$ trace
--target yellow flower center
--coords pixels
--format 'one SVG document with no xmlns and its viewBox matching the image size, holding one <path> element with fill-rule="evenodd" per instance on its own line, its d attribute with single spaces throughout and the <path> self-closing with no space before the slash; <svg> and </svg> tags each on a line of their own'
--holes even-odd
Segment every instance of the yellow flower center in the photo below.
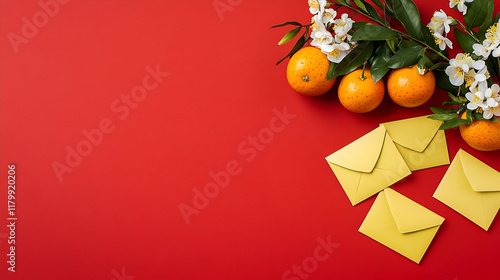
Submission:
<svg viewBox="0 0 500 280">
<path fill-rule="evenodd" d="M 308 3 L 311 8 L 315 9 L 319 9 L 320 5 L 318 1 L 319 0 L 308 0 Z"/>
<path fill-rule="evenodd" d="M 496 40 L 498 37 L 498 23 L 496 23 L 488 29 L 486 34 L 486 38 L 492 41 Z"/>
<path fill-rule="evenodd" d="M 329 52 L 329 55 L 337 59 L 340 55 L 340 51 L 337 49 L 332 50 L 334 51 Z"/>
</svg>

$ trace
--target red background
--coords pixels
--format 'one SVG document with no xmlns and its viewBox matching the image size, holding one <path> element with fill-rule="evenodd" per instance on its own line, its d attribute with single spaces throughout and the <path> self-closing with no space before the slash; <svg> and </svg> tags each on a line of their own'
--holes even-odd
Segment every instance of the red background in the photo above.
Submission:
<svg viewBox="0 0 500 280">
<path fill-rule="evenodd" d="M 498 217 L 487 232 L 432 197 L 448 166 L 418 171 L 395 185 L 394 189 L 446 218 L 419 266 L 357 231 L 376 197 L 353 207 L 324 159 L 328 155 L 377 127 L 378 123 L 429 114 L 428 106 L 438 106 L 446 94 L 438 90 L 432 100 L 418 109 L 399 108 L 386 96 L 381 106 L 371 113 L 359 115 L 348 112 L 339 104 L 335 89 L 320 98 L 307 98 L 292 91 L 285 78 L 286 61 L 278 66 L 273 65 L 292 48 L 275 44 L 289 28 L 269 29 L 272 25 L 293 19 L 308 24 L 310 17 L 306 0 L 234 1 L 86 0 L 59 4 L 59 11 L 15 52 L 8 38 L 10 32 L 20 35 L 26 18 L 31 22 L 41 8 L 36 1 L 2 1 L 0 5 L 0 151 L 3 188 L 0 192 L 0 226 L 1 279 L 117 279 L 281 279 L 285 272 L 313 257 L 319 238 L 338 244 L 332 253 L 306 276 L 312 279 L 499 279 L 500 222 Z M 81 131 L 96 129 L 103 118 L 109 118 L 115 128 L 69 173 L 64 173 L 60 183 L 52 167 L 53 162 L 65 163 L 66 147 L 74 148 L 86 138 Z M 186 224 L 179 209 L 181 203 L 193 206 L 194 188 L 201 190 L 213 180 L 209 173 L 224 170 L 228 162 L 238 162 L 240 173 L 230 178 L 230 183 Z M 169 74 L 123 121 L 111 108 L 113 101 L 142 83 L 147 65 Z M 8 164 L 16 163 L 17 184 L 16 273 L 7 272 L 6 184 Z M 286 107 L 287 112 L 296 116 L 251 157 L 237 148 L 249 148 L 249 137 L 264 135 L 275 115 L 273 109 L 281 111 Z M 480 152 L 469 148 L 455 129 L 446 132 L 451 160 L 460 147 L 498 170 L 500 152 Z M 454 15 L 446 1 L 417 1 L 423 21 L 427 23 L 435 9 L 441 8 Z M 230 9 L 218 14 L 213 2 L 229 5 Z"/>
</svg>

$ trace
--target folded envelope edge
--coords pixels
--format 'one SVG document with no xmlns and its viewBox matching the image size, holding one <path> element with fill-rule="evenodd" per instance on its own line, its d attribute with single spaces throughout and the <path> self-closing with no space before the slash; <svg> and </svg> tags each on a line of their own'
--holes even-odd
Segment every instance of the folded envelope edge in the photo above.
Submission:
<svg viewBox="0 0 500 280">
<path fill-rule="evenodd" d="M 405 119 L 385 123 L 379 124 L 385 127 L 387 131 L 395 143 L 399 144 L 401 146 L 417 152 L 422 152 L 426 149 L 436 136 L 443 121 L 432 120 L 427 118 L 429 116 L 425 115 L 427 116 L 423 116 Z M 428 123 L 432 123 L 433 128 L 429 130 L 432 131 L 431 137 L 426 137 L 422 144 L 418 143 L 412 145 L 398 139 L 398 137 L 393 137 L 391 134 L 391 123 L 402 123 L 406 122 L 410 123 L 415 121 L 419 119 L 424 119 L 428 120 Z"/>
</svg>

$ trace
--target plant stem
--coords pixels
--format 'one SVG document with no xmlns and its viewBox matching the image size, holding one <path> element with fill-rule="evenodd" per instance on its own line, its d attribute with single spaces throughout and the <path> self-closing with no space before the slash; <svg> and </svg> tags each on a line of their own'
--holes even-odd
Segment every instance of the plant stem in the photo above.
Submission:
<svg viewBox="0 0 500 280">
<path fill-rule="evenodd" d="M 456 23 L 457 21 L 458 23 L 465 32 L 473 38 L 479 43 L 481 43 L 481 41 L 476 37 L 475 36 L 468 28 L 467 30 L 467 27 L 459 21 L 455 19 Z"/>
<path fill-rule="evenodd" d="M 409 40 L 413 41 L 421 45 L 426 47 L 429 50 L 437 54 L 442 58 L 447 61 L 451 60 L 450 59 L 440 52 L 435 50 L 429 45 L 428 44 L 409 35 L 405 33 L 395 29 L 387 25 L 382 22 L 379 21 L 370 15 L 360 10 L 355 9 L 355 8 L 348 5 L 344 5 L 340 3 L 336 2 L 336 4 L 340 6 L 345 7 L 353 11 L 366 17 L 376 23 L 384 27 L 397 33 L 402 37 Z"/>
</svg>

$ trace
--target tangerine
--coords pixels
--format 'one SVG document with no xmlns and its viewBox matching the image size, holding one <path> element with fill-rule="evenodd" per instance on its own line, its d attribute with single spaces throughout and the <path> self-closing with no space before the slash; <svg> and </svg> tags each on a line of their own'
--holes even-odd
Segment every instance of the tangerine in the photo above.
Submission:
<svg viewBox="0 0 500 280">
<path fill-rule="evenodd" d="M 327 75 L 330 66 L 330 62 L 325 54 L 321 52 L 321 50 L 315 47 L 304 47 L 295 53 L 288 62 L 287 71 L 287 79 L 292 89 L 301 94 L 308 96 L 319 96 L 329 91 L 333 86 L 336 79 L 327 80 Z"/>
<path fill-rule="evenodd" d="M 358 69 L 342 77 L 338 90 L 338 95 L 340 103 L 348 110 L 355 113 L 364 113 L 372 111 L 380 105 L 384 97 L 385 86 L 382 80 L 380 80 L 375 84 L 369 69 L 365 69 L 363 74 L 363 69 Z"/>
<path fill-rule="evenodd" d="M 435 77 L 432 71 L 429 71 L 423 75 L 419 74 L 416 64 L 413 66 L 392 70 L 388 77 L 387 86 L 388 94 L 393 101 L 400 106 L 410 108 L 420 106 L 429 100 L 433 95 L 436 85 Z"/>
<path fill-rule="evenodd" d="M 493 121 L 478 120 L 474 120 L 471 124 L 464 124 L 460 126 L 460 133 L 464 141 L 471 147 L 477 150 L 482 151 L 492 151 L 500 149 L 500 121 L 493 122 Z M 465 112 L 462 116 L 462 120 L 466 118 Z"/>
</svg>

